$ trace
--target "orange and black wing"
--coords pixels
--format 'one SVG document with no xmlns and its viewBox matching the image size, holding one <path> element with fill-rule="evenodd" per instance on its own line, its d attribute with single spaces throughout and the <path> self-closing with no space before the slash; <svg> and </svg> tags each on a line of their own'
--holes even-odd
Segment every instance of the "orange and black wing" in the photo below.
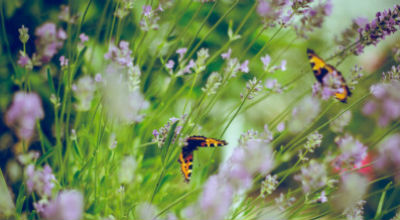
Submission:
<svg viewBox="0 0 400 220">
<path fill-rule="evenodd" d="M 186 139 L 186 141 L 187 145 L 185 147 L 192 149 L 197 149 L 197 147 L 218 147 L 227 145 L 227 142 L 223 140 L 213 139 L 215 138 L 209 138 L 202 136 L 192 136 Z"/>
<path fill-rule="evenodd" d="M 197 149 L 199 147 L 216 147 L 223 146 L 227 145 L 227 142 L 223 140 L 213 139 L 215 138 L 209 138 L 202 136 L 191 136 L 186 139 L 186 143 L 184 147 L 183 146 L 178 160 L 181 166 L 181 170 L 184 176 L 186 182 L 189 182 L 191 177 L 193 160 L 193 151 Z"/>
<path fill-rule="evenodd" d="M 335 93 L 335 97 L 340 101 L 344 103 L 348 102 L 347 101 L 347 98 L 351 96 L 352 94 L 348 86 L 347 85 L 345 80 L 341 72 L 337 70 L 332 66 L 330 65 L 326 65 L 330 68 L 337 72 L 337 74 L 340 78 L 341 86 L 341 91 Z"/>
<path fill-rule="evenodd" d="M 189 182 L 190 180 L 191 175 L 192 171 L 193 155 L 193 151 L 187 151 L 187 150 L 183 148 L 181 153 L 180 153 L 178 161 L 180 164 L 182 173 L 184 176 L 186 182 Z"/>
<path fill-rule="evenodd" d="M 330 69 L 326 64 L 320 57 L 316 55 L 314 51 L 310 49 L 307 49 L 307 53 L 310 64 L 313 72 L 318 81 L 321 83 L 325 75 L 328 74 Z M 332 69 L 331 71 L 333 71 Z"/>
<path fill-rule="evenodd" d="M 324 60 L 317 55 L 316 54 L 313 50 L 309 49 L 307 49 L 307 53 L 310 64 L 313 72 L 315 76 L 319 83 L 323 84 L 323 79 L 326 75 L 327 74 L 331 74 L 335 72 L 335 70 L 337 74 L 340 78 L 341 84 L 341 91 L 336 93 L 335 92 L 335 97 L 340 101 L 345 103 L 347 102 L 347 98 L 352 95 L 351 94 L 350 89 L 349 89 L 343 76 L 340 71 L 336 70 L 332 65 L 326 64 Z"/>
</svg>

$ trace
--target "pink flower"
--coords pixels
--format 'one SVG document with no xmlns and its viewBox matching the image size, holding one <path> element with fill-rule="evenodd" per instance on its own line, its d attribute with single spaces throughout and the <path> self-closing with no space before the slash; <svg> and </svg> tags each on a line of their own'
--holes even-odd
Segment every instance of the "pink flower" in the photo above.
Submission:
<svg viewBox="0 0 400 220">
<path fill-rule="evenodd" d="M 79 35 L 80 41 L 82 44 L 88 41 L 89 39 L 89 37 L 84 33 L 82 33 Z"/>
<path fill-rule="evenodd" d="M 36 120 L 44 118 L 44 113 L 41 102 L 40 97 L 35 93 L 17 92 L 14 96 L 12 104 L 6 113 L 5 120 L 8 126 L 16 129 L 17 136 L 22 139 L 29 140 L 33 135 L 36 124 Z"/>
<path fill-rule="evenodd" d="M 363 161 L 367 155 L 367 147 L 365 146 L 359 141 L 351 136 L 346 134 L 345 136 L 336 140 L 336 144 L 337 143 L 341 153 L 336 159 L 334 163 L 335 168 L 338 169 L 349 169 L 353 167 L 360 167 Z"/>
<path fill-rule="evenodd" d="M 17 64 L 21 66 L 21 67 L 25 67 L 26 66 L 30 63 L 30 59 L 26 54 L 22 53 L 21 54 L 17 62 Z"/>
<path fill-rule="evenodd" d="M 129 43 L 125 41 L 121 41 L 119 44 L 119 48 L 114 45 L 111 45 L 109 50 L 104 56 L 105 59 L 108 59 L 119 64 L 123 66 L 130 67 L 134 66 L 133 65 L 133 59 L 131 56 L 132 51 L 129 48 Z"/>
<path fill-rule="evenodd" d="M 226 59 L 225 60 L 230 58 L 232 50 L 231 49 L 230 47 L 227 52 L 221 54 L 222 59 Z"/>
<path fill-rule="evenodd" d="M 249 68 L 248 67 L 249 62 L 250 61 L 246 60 L 240 65 L 239 70 L 244 73 L 248 73 L 249 72 Z"/>
<path fill-rule="evenodd" d="M 63 67 L 68 65 L 68 61 L 70 61 L 64 57 L 66 56 L 62 56 L 59 58 L 60 64 L 60 66 Z"/>
<path fill-rule="evenodd" d="M 169 60 L 165 65 L 166 68 L 170 71 L 172 71 L 173 68 L 175 63 L 173 60 Z"/>
<path fill-rule="evenodd" d="M 179 60 L 182 60 L 184 55 L 186 54 L 187 50 L 187 48 L 179 48 L 179 50 L 178 48 L 176 52 L 179 56 Z"/>
<path fill-rule="evenodd" d="M 143 15 L 148 17 L 149 16 L 150 16 L 152 11 L 152 7 L 149 5 L 144 5 L 143 8 Z"/>
<path fill-rule="evenodd" d="M 397 81 L 393 81 L 389 83 L 382 83 L 371 86 L 370 91 L 372 93 L 373 97 L 364 105 L 363 110 L 363 114 L 370 116 L 376 116 L 378 120 L 377 119 L 379 126 L 384 126 L 388 125 L 392 121 L 394 121 L 400 118 L 400 97 L 398 92 L 400 88 L 400 83 Z"/>
<path fill-rule="evenodd" d="M 271 10 L 270 3 L 266 1 L 262 0 L 260 0 L 258 3 L 257 9 L 257 13 L 262 17 L 264 17 L 268 15 Z"/>
<path fill-rule="evenodd" d="M 265 56 L 260 58 L 263 64 L 265 72 L 267 70 L 270 64 L 271 60 L 270 56 L 266 54 Z"/>
<path fill-rule="evenodd" d="M 39 195 L 42 197 L 51 197 L 53 188 L 55 187 L 54 181 L 56 180 L 51 168 L 49 165 L 45 165 L 43 169 L 39 170 L 35 169 L 34 165 L 30 164 L 31 165 L 28 165 L 26 169 L 27 181 L 27 188 L 30 193 L 34 191 Z"/>
<path fill-rule="evenodd" d="M 82 218 L 83 208 L 83 196 L 80 192 L 73 190 L 66 190 L 58 194 L 57 198 L 48 202 L 48 203 L 41 201 L 33 204 L 36 210 L 42 218 L 47 219 L 71 220 L 78 220 Z"/>
<path fill-rule="evenodd" d="M 38 56 L 40 57 L 41 61 L 46 63 L 50 61 L 54 55 L 58 52 L 58 50 L 62 48 L 64 43 L 64 40 L 67 39 L 67 35 L 65 31 L 61 28 L 57 29 L 56 25 L 53 23 L 44 23 L 44 24 L 37 28 L 35 32 L 35 34 L 37 37 L 35 44 L 38 51 Z"/>
</svg>

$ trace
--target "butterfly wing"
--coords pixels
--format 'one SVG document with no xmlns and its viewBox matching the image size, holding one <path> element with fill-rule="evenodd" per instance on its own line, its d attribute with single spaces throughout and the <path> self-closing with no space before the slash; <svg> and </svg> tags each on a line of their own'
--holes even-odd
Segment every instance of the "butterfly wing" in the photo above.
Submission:
<svg viewBox="0 0 400 220">
<path fill-rule="evenodd" d="M 347 101 L 347 98 L 351 96 L 352 94 L 341 72 L 337 70 L 332 66 L 331 65 L 327 65 L 328 68 L 332 69 L 332 72 L 335 71 L 339 77 L 341 83 L 341 87 L 340 92 L 336 92 L 335 95 L 336 98 L 340 101 L 344 103 L 348 102 Z"/>
<path fill-rule="evenodd" d="M 190 180 L 191 175 L 192 171 L 193 155 L 193 151 L 188 151 L 187 149 L 183 148 L 182 147 L 182 151 L 179 156 L 179 162 L 181 167 L 181 171 L 184 176 L 186 182 L 189 182 Z"/>
<path fill-rule="evenodd" d="M 307 49 L 307 53 L 310 64 L 314 74 L 319 83 L 323 84 L 323 79 L 326 75 L 327 74 L 332 74 L 336 72 L 341 82 L 341 87 L 340 92 L 335 93 L 335 97 L 340 101 L 345 103 L 347 102 L 347 98 L 351 96 L 351 93 L 341 72 L 335 69 L 332 65 L 326 64 L 324 60 L 317 55 L 316 54 L 313 50 L 309 49 Z"/>
<path fill-rule="evenodd" d="M 186 140 L 188 144 L 187 147 L 195 146 L 196 148 L 199 147 L 218 147 L 227 145 L 227 142 L 223 140 L 213 139 L 215 138 L 209 138 L 202 136 L 191 136 Z"/>
<path fill-rule="evenodd" d="M 193 155 L 193 151 L 194 151 L 199 147 L 214 147 L 223 146 L 227 145 L 227 142 L 223 140 L 213 139 L 215 138 L 209 138 L 202 136 L 191 136 L 186 139 L 186 143 L 184 147 L 182 147 L 182 150 L 179 156 L 178 162 L 179 162 L 181 166 L 181 170 L 184 176 L 186 182 L 189 182 L 190 180 L 191 175 L 192 171 Z"/>
<path fill-rule="evenodd" d="M 322 80 L 327 73 L 328 73 L 330 68 L 328 67 L 327 66 L 325 62 L 318 56 L 317 56 L 313 50 L 309 49 L 307 49 L 307 53 L 310 64 L 314 74 L 317 79 L 321 84 L 322 82 Z"/>
</svg>

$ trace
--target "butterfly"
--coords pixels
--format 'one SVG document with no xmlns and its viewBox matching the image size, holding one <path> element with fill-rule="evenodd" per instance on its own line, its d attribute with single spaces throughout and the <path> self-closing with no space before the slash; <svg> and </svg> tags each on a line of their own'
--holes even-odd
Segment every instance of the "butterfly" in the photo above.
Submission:
<svg viewBox="0 0 400 220">
<path fill-rule="evenodd" d="M 213 139 L 215 138 L 209 138 L 202 136 L 191 136 L 186 139 L 186 143 L 185 144 L 182 148 L 182 150 L 179 156 L 178 162 L 179 162 L 181 166 L 181 170 L 184 176 L 186 182 L 189 182 L 191 177 L 193 160 L 193 151 L 198 149 L 196 148 L 201 147 L 218 147 L 227 145 L 227 142 L 223 140 Z"/>
<path fill-rule="evenodd" d="M 328 74 L 332 74 L 336 73 L 339 78 L 340 82 L 341 82 L 340 91 L 339 91 L 335 93 L 335 97 L 340 101 L 344 103 L 345 103 L 347 102 L 347 98 L 351 96 L 352 94 L 349 89 L 343 76 L 340 71 L 336 70 L 335 67 L 329 64 L 325 63 L 325 61 L 318 56 L 313 50 L 309 49 L 307 49 L 307 53 L 310 64 L 314 74 L 319 83 L 323 84 L 323 78 Z"/>
</svg>

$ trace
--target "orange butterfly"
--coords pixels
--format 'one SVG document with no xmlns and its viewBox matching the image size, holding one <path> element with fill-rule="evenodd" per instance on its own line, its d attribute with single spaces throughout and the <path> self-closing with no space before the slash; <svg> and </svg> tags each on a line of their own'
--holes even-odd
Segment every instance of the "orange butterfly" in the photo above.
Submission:
<svg viewBox="0 0 400 220">
<path fill-rule="evenodd" d="M 336 72 L 338 76 L 341 83 L 341 91 L 335 93 L 335 97 L 340 101 L 345 103 L 347 102 L 347 98 L 351 96 L 352 95 L 350 91 L 342 74 L 331 65 L 325 63 L 325 61 L 320 58 L 313 50 L 309 49 L 307 49 L 307 53 L 309 60 L 311 66 L 314 74 L 319 83 L 323 84 L 323 79 L 326 75 L 327 74 L 332 74 Z"/>
<path fill-rule="evenodd" d="M 182 148 L 182 150 L 179 156 L 178 162 L 181 164 L 181 170 L 184 176 L 186 182 L 189 182 L 190 180 L 191 175 L 192 171 L 193 155 L 193 151 L 197 149 L 199 147 L 216 147 L 223 146 L 227 145 L 227 142 L 223 140 L 213 139 L 215 138 L 209 138 L 202 136 L 191 136 L 186 139 L 186 143 L 185 144 Z"/>
</svg>

